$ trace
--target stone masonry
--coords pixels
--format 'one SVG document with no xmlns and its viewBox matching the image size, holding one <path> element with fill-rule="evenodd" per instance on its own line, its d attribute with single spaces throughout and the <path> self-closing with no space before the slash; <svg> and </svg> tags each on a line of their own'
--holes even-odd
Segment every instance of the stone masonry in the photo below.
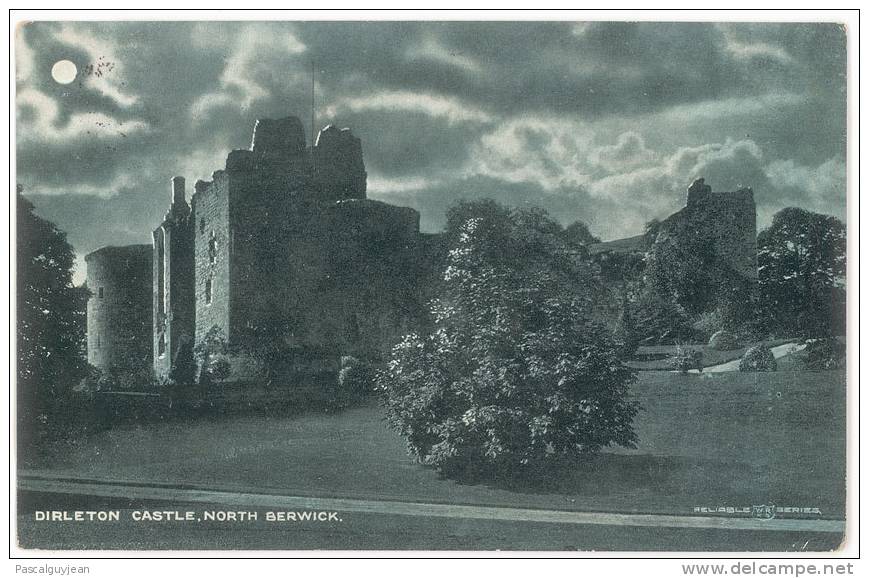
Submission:
<svg viewBox="0 0 869 578">
<path fill-rule="evenodd" d="M 102 368 L 130 356 L 152 363 L 156 378 L 166 382 L 179 355 L 205 346 L 206 335 L 220 335 L 231 369 L 230 382 L 317 386 L 322 375 L 333 382 L 341 355 L 351 355 L 372 360 L 383 359 L 399 336 L 420 327 L 447 250 L 442 235 L 420 234 L 418 212 L 366 198 L 366 174 L 360 141 L 349 130 L 326 126 L 309 146 L 301 120 L 295 117 L 257 120 L 250 149 L 230 151 L 223 168 L 213 172 L 210 181 L 196 181 L 188 204 L 183 176 L 172 179 L 170 206 L 161 225 L 153 231 L 153 246 L 106 247 L 88 255 L 88 286 L 97 293 L 88 303 L 88 361 Z M 755 206 L 751 189 L 717 194 L 700 178 L 689 187 L 686 206 L 661 223 L 661 231 L 698 230 L 739 274 L 757 279 Z M 590 246 L 591 253 L 611 250 L 645 252 L 648 240 L 640 237 Z"/>
</svg>

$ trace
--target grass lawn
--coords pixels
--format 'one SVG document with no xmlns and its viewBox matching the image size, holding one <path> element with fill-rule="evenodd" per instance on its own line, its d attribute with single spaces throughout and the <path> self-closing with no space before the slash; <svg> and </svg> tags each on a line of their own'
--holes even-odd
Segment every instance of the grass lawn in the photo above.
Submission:
<svg viewBox="0 0 869 578">
<path fill-rule="evenodd" d="M 38 472 L 120 480 L 165 482 L 302 495 L 338 496 L 588 510 L 690 514 L 695 506 L 745 506 L 764 504 L 820 508 L 825 518 L 844 517 L 845 433 L 845 400 L 844 371 L 821 372 L 731 373 L 688 375 L 660 372 L 642 372 L 631 393 L 644 407 L 635 424 L 642 444 L 637 450 L 616 449 L 575 463 L 556 474 L 547 488 L 515 487 L 505 480 L 484 484 L 463 484 L 442 478 L 408 458 L 401 438 L 386 428 L 376 403 L 333 415 L 311 414 L 282 418 L 259 416 L 231 417 L 124 426 L 53 447 L 34 464 Z"/>
</svg>

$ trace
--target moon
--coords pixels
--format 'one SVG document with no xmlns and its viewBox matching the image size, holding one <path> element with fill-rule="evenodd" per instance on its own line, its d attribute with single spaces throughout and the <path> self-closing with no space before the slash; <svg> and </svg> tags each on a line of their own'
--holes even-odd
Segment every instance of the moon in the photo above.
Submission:
<svg viewBox="0 0 869 578">
<path fill-rule="evenodd" d="M 77 75 L 78 70 L 75 64 L 69 60 L 60 60 L 53 65 L 51 71 L 52 78 L 57 82 L 61 84 L 68 84 L 74 81 Z"/>
</svg>

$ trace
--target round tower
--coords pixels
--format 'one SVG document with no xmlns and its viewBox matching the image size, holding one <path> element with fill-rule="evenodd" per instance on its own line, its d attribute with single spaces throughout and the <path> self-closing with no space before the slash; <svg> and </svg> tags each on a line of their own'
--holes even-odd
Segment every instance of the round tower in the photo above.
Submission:
<svg viewBox="0 0 869 578">
<path fill-rule="evenodd" d="M 87 307 L 87 346 L 89 363 L 99 368 L 136 369 L 151 366 L 152 358 L 152 247 L 148 245 L 133 245 L 120 247 L 105 247 L 89 254 L 85 258 L 87 265 L 87 286 L 91 293 Z"/>
</svg>

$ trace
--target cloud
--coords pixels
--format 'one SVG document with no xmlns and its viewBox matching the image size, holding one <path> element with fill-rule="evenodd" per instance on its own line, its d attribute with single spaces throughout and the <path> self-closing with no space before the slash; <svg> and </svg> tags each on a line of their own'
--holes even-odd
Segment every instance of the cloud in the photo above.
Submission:
<svg viewBox="0 0 869 578">
<path fill-rule="evenodd" d="M 547 190 L 552 190 L 565 186 L 579 186 L 589 181 L 589 167 L 586 160 L 592 145 L 593 134 L 584 122 L 526 117 L 510 120 L 497 126 L 490 132 L 483 134 L 472 150 L 468 173 L 495 177 L 508 182 L 535 182 Z"/>
<path fill-rule="evenodd" d="M 725 25 L 720 27 L 724 37 L 724 47 L 734 58 L 742 60 L 765 59 L 770 59 L 778 61 L 783 64 L 791 64 L 794 60 L 783 46 L 761 40 L 752 39 L 750 33 L 747 39 L 738 28 Z"/>
<path fill-rule="evenodd" d="M 388 111 L 418 112 L 437 118 L 442 118 L 453 124 L 462 123 L 487 123 L 492 121 L 492 117 L 484 111 L 462 102 L 456 98 L 424 93 L 416 93 L 408 91 L 387 91 L 365 96 L 346 97 L 326 109 L 326 116 L 336 116 L 346 111 L 361 112 L 372 110 Z"/>
<path fill-rule="evenodd" d="M 35 89 L 26 89 L 19 92 L 16 99 L 20 117 L 25 119 L 18 134 L 21 144 L 32 141 L 45 142 L 73 142 L 86 136 L 98 139 L 118 139 L 149 130 L 148 124 L 140 120 L 119 120 L 100 112 L 72 113 L 65 122 L 59 122 L 59 105 L 55 99 Z"/>
<path fill-rule="evenodd" d="M 770 183 L 779 193 L 770 205 L 764 208 L 764 220 L 769 221 L 773 213 L 787 206 L 800 206 L 813 211 L 832 215 L 841 218 L 845 218 L 847 182 L 847 174 L 845 162 L 839 158 L 831 158 L 816 166 L 799 165 L 792 159 L 775 161 L 766 166 L 765 171 Z"/>
<path fill-rule="evenodd" d="M 204 94 L 193 103 L 190 110 L 196 120 L 209 115 L 212 109 L 231 105 L 246 111 L 255 103 L 270 98 L 274 95 L 276 85 L 300 85 L 305 81 L 304 64 L 298 57 L 306 51 L 306 46 L 288 28 L 265 23 L 248 23 L 230 29 L 232 41 L 228 43 L 230 52 L 220 76 L 220 86 L 218 91 Z M 199 45 L 219 51 L 225 47 L 219 44 L 206 42 Z M 225 24 L 205 32 L 216 33 L 225 33 L 227 29 Z"/>
<path fill-rule="evenodd" d="M 369 195 L 380 198 L 387 198 L 390 194 L 405 193 L 430 189 L 436 185 L 437 181 L 423 177 L 399 178 L 388 178 L 369 173 L 367 180 L 367 190 Z"/>
<path fill-rule="evenodd" d="M 610 173 L 622 172 L 648 165 L 656 160 L 658 155 L 653 151 L 646 148 L 645 140 L 641 135 L 633 131 L 629 131 L 619 135 L 616 144 L 599 147 L 588 156 L 591 163 L 600 166 Z"/>
<path fill-rule="evenodd" d="M 589 184 L 589 191 L 592 196 L 607 198 L 624 207 L 625 212 L 634 214 L 634 223 L 641 224 L 653 218 L 662 218 L 684 206 L 686 188 L 695 178 L 704 177 L 715 191 L 732 191 L 743 187 L 752 186 L 762 190 L 766 182 L 761 151 L 755 143 L 749 140 L 735 141 L 728 140 L 724 143 L 715 143 L 694 147 L 683 147 L 663 158 L 656 165 L 604 177 Z"/>
<path fill-rule="evenodd" d="M 427 61 L 448 65 L 469 73 L 481 73 L 482 69 L 477 61 L 459 51 L 450 49 L 445 46 L 435 37 L 429 36 L 419 43 L 411 46 L 406 53 L 408 60 L 412 62 Z"/>
<path fill-rule="evenodd" d="M 88 25 L 79 23 L 63 23 L 55 34 L 56 40 L 70 47 L 79 49 L 85 52 L 89 58 L 88 63 L 79 69 L 79 81 L 93 88 L 98 92 L 123 107 L 129 107 L 135 104 L 138 99 L 136 95 L 127 92 L 123 60 L 118 57 L 116 45 L 105 36 L 98 36 L 89 32 Z"/>
<path fill-rule="evenodd" d="M 638 233 L 647 219 L 664 216 L 684 205 L 687 183 L 701 175 L 717 190 L 732 190 L 741 185 L 754 187 L 761 223 L 782 206 L 793 205 L 826 212 L 844 211 L 846 34 L 838 24 L 564 22 L 119 22 L 32 22 L 15 31 L 17 176 L 42 211 L 58 221 L 82 251 L 106 244 L 145 242 L 167 207 L 169 178 L 182 174 L 191 183 L 221 167 L 229 150 L 248 147 L 255 119 L 296 114 L 307 121 L 311 104 L 311 63 L 316 64 L 316 119 L 351 129 L 362 141 L 371 197 L 419 208 L 428 231 L 441 227 L 445 208 L 456 198 L 490 196 L 509 204 L 541 204 L 563 223 L 584 219 L 600 237 L 611 239 Z M 51 65 L 64 57 L 84 70 L 89 64 L 113 64 L 70 85 L 59 85 L 50 78 Z"/>
</svg>

